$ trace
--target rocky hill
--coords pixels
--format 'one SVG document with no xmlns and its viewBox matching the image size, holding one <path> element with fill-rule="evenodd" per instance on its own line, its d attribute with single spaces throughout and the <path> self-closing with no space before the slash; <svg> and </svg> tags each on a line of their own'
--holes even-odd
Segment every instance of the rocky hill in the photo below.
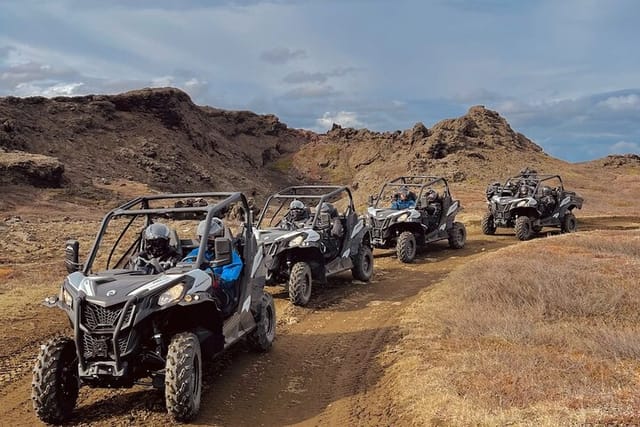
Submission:
<svg viewBox="0 0 640 427">
<path fill-rule="evenodd" d="M 329 182 L 338 182 L 352 185 L 370 192 L 376 189 L 383 180 L 406 174 L 439 175 L 447 177 L 450 182 L 474 186 L 485 186 L 488 181 L 505 178 L 532 164 L 541 172 L 550 171 L 566 163 L 549 156 L 537 145 L 520 133 L 514 131 L 502 116 L 479 105 L 470 108 L 467 114 L 459 118 L 442 120 L 429 129 L 419 122 L 409 130 L 382 133 L 361 129 L 342 128 L 336 125 L 330 131 L 308 144 L 294 156 L 294 163 L 304 175 Z"/>
<path fill-rule="evenodd" d="M 168 191 L 220 190 L 232 188 L 261 193 L 294 181 L 279 162 L 298 150 L 308 139 L 308 132 L 290 129 L 273 115 L 260 115 L 243 111 L 228 111 L 194 105 L 188 95 L 176 88 L 139 90 L 111 96 L 93 95 L 78 97 L 60 97 L 48 99 L 41 97 L 20 98 L 12 97 L 0 98 L 0 150 L 0 182 L 56 186 L 89 187 L 97 181 L 106 182 L 121 178 L 149 184 L 158 189 Z M 57 175 L 44 180 L 53 164 L 58 165 Z"/>
<path fill-rule="evenodd" d="M 171 88 L 139 90 L 116 95 L 45 98 L 0 97 L 0 184 L 19 186 L 0 195 L 0 206 L 16 206 L 33 187 L 61 187 L 66 195 L 106 199 L 120 180 L 130 182 L 128 194 L 146 187 L 162 191 L 241 190 L 257 197 L 259 202 L 271 191 L 296 183 L 330 183 L 351 185 L 359 205 L 386 180 L 400 175 L 415 174 L 441 175 L 447 178 L 466 206 L 478 211 L 484 207 L 483 191 L 488 182 L 509 177 L 527 165 L 543 173 L 562 173 L 569 188 L 582 192 L 591 200 L 601 197 L 611 183 L 619 183 L 622 189 L 636 186 L 639 175 L 640 163 L 636 155 L 612 156 L 586 163 L 572 164 L 553 158 L 525 136 L 513 130 L 507 121 L 496 112 L 480 106 L 471 107 L 464 116 L 440 121 L 430 128 L 419 122 L 406 131 L 380 132 L 335 126 L 324 134 L 289 128 L 273 115 L 259 115 L 246 111 L 230 111 L 195 105 L 185 92 Z M 624 211 L 630 209 L 624 190 L 608 196 L 609 203 L 616 203 Z M 6 203 L 11 196 L 15 202 Z"/>
</svg>

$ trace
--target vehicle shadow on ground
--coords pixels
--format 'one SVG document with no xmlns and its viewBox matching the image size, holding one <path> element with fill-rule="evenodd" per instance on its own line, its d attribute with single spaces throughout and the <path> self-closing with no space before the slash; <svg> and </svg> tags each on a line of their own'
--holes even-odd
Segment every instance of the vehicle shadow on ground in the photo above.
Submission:
<svg viewBox="0 0 640 427">
<path fill-rule="evenodd" d="M 344 272 L 330 278 L 326 284 L 313 284 L 312 296 L 307 307 L 294 307 L 288 300 L 288 293 L 280 286 L 269 287 L 274 298 L 287 304 L 288 314 L 303 315 L 313 310 L 328 309 L 339 312 L 360 310 L 373 301 L 397 302 L 413 296 L 429 286 L 438 282 L 458 263 L 469 257 L 485 252 L 497 249 L 517 243 L 510 239 L 469 240 L 463 249 L 450 249 L 445 241 L 428 244 L 412 263 L 406 264 L 398 261 L 393 250 L 379 250 L 374 253 L 375 270 L 371 281 L 367 283 L 353 280 L 350 272 Z"/>
<path fill-rule="evenodd" d="M 196 425 L 270 426 L 285 425 L 301 422 L 322 413 L 333 403 L 371 388 L 378 382 L 384 371 L 376 358 L 379 348 L 397 341 L 401 335 L 393 328 L 386 327 L 346 333 L 290 334 L 279 336 L 270 353 L 261 354 L 249 351 L 244 344 L 239 344 L 223 356 L 212 361 L 205 361 L 201 407 L 198 417 L 192 423 Z M 77 406 L 67 425 L 105 424 L 126 422 L 130 425 L 175 424 L 166 411 L 163 390 L 137 387 L 137 389 L 105 390 L 82 389 L 81 396 L 95 401 Z M 103 396 L 91 396 L 97 392 Z"/>
</svg>

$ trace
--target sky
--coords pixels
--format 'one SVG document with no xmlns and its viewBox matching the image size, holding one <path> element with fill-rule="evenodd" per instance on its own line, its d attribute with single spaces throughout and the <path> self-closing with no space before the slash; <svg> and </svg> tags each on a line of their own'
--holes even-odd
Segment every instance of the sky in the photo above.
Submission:
<svg viewBox="0 0 640 427">
<path fill-rule="evenodd" d="M 334 124 L 383 131 L 411 128 L 418 121 L 430 127 L 442 119 L 462 116 L 472 105 L 483 105 L 503 115 L 515 130 L 526 135 L 551 155 L 575 163 L 615 154 L 640 153 L 640 57 L 637 44 L 640 40 L 640 2 L 633 0 L 300 0 L 153 0 L 60 0 L 56 1 L 4 0 L 0 2 L 0 96 L 63 96 L 118 93 L 138 88 L 173 86 L 186 91 L 196 104 L 276 115 L 289 126 L 323 132 Z"/>
</svg>

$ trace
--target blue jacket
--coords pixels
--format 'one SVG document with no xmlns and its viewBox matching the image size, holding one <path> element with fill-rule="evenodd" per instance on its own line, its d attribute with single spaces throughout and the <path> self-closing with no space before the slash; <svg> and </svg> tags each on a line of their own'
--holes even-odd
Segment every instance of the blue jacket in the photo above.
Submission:
<svg viewBox="0 0 640 427">
<path fill-rule="evenodd" d="M 398 210 L 405 209 L 414 208 L 416 204 L 414 200 L 402 200 L 398 198 L 399 199 L 395 199 L 392 203 L 392 209 L 396 209 Z"/>
<path fill-rule="evenodd" d="M 223 285 L 228 285 L 237 280 L 242 272 L 243 263 L 239 255 L 236 250 L 232 250 L 232 260 L 230 264 L 218 267 L 211 268 L 215 276 L 219 277 Z M 199 248 L 195 248 L 185 257 L 194 259 L 198 256 Z M 210 261 L 214 258 L 212 252 L 206 251 L 204 255 L 205 260 Z"/>
</svg>

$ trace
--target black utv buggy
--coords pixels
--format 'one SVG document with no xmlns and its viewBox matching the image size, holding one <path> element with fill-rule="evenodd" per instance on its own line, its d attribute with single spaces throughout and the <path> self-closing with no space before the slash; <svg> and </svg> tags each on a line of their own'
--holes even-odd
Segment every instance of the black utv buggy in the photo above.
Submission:
<svg viewBox="0 0 640 427">
<path fill-rule="evenodd" d="M 297 186 L 287 188 L 269 197 L 260 215 L 258 222 L 258 241 L 264 244 L 267 273 L 266 278 L 267 284 L 285 283 L 292 304 L 303 306 L 309 302 L 313 282 L 325 283 L 328 276 L 350 269 L 354 278 L 363 281 L 369 281 L 373 273 L 373 260 L 369 228 L 365 224 L 363 218 L 359 218 L 355 210 L 350 190 L 343 186 Z"/>
<path fill-rule="evenodd" d="M 372 243 L 375 248 L 396 248 L 398 259 L 407 264 L 414 260 L 418 248 L 436 241 L 447 239 L 451 248 L 458 249 L 464 247 L 466 240 L 466 230 L 463 224 L 454 220 L 461 208 L 459 201 L 452 198 L 446 178 L 432 176 L 403 176 L 392 180 L 384 184 L 377 195 L 369 197 L 368 222 L 372 230 Z M 398 206 L 399 193 L 404 192 L 408 195 L 407 200 L 413 201 L 412 206 Z"/>
<path fill-rule="evenodd" d="M 197 415 L 201 400 L 203 358 L 216 355 L 243 338 L 257 351 L 268 351 L 274 339 L 276 320 L 272 297 L 264 291 L 264 268 L 262 264 L 246 198 L 242 193 L 199 193 L 156 195 L 136 198 L 109 212 L 104 218 L 94 243 L 84 263 L 78 263 L 78 241 L 67 241 L 66 262 L 69 273 L 62 284 L 59 296 L 47 298 L 46 303 L 64 310 L 69 318 L 74 336 L 54 338 L 42 346 L 34 368 L 32 394 L 35 413 L 45 423 L 62 423 L 71 416 L 81 386 L 98 387 L 130 387 L 136 384 L 147 384 L 164 390 L 167 410 L 177 421 L 188 421 Z M 151 223 L 162 223 L 171 228 L 171 245 L 183 258 L 191 249 L 200 248 L 194 263 L 182 262 L 156 275 L 130 269 L 130 258 L 144 248 L 143 231 Z M 222 216 L 233 207 L 243 212 L 235 238 L 227 226 L 223 236 L 215 239 L 215 258 L 206 261 L 207 240 L 179 239 L 178 235 L 193 236 L 200 220 L 207 219 L 203 236 L 208 236 L 211 218 Z M 235 298 L 223 302 L 211 270 L 231 264 L 234 251 L 243 261 L 241 276 L 234 282 Z"/>
<path fill-rule="evenodd" d="M 503 227 L 514 228 L 518 240 L 529 240 L 544 227 L 559 227 L 562 232 L 575 232 L 577 228 L 577 220 L 572 211 L 576 208 L 581 209 L 584 200 L 574 192 L 565 190 L 560 175 L 538 175 L 536 171 L 527 168 L 518 175 L 510 178 L 503 185 L 498 182 L 489 185 L 486 191 L 488 210 L 484 215 L 481 222 L 483 233 L 489 235 L 495 234 L 497 227 Z"/>
</svg>

